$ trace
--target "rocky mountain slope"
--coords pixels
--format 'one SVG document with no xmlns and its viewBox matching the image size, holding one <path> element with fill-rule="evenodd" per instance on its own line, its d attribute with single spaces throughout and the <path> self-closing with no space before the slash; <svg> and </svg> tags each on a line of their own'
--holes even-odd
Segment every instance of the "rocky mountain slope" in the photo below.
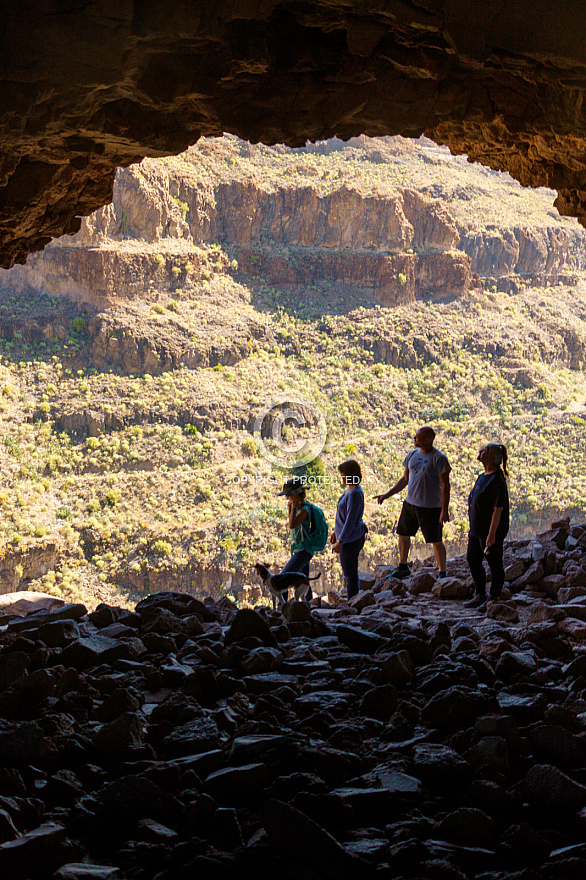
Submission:
<svg viewBox="0 0 586 880">
<path fill-rule="evenodd" d="M 275 487 L 286 475 L 263 457 L 251 433 L 260 410 L 271 399 L 301 394 L 319 408 L 327 423 L 327 443 L 315 467 L 331 480 L 312 495 L 332 521 L 337 497 L 335 464 L 350 455 L 362 460 L 367 474 L 367 515 L 371 529 L 364 565 L 384 563 L 394 554 L 397 498 L 380 508 L 371 499 L 395 478 L 417 422 L 434 421 L 439 445 L 455 463 L 452 521 L 445 530 L 451 553 L 459 553 L 466 531 L 465 499 L 476 472 L 476 452 L 489 437 L 506 441 L 511 453 L 514 536 L 521 537 L 551 515 L 585 509 L 581 451 L 585 409 L 586 316 L 580 228 L 551 211 L 552 193 L 527 191 L 508 179 L 452 158 L 426 143 L 360 140 L 349 145 L 333 142 L 297 151 L 255 147 L 228 138 L 205 142 L 182 157 L 119 172 L 115 203 L 87 220 L 78 236 L 60 241 L 3 276 L 0 294 L 1 420 L 4 442 L 0 447 L 3 589 L 29 585 L 93 603 L 120 590 L 136 594 L 168 587 L 193 592 L 242 595 L 253 586 L 252 564 L 261 558 L 277 568 L 286 559 L 287 529 Z M 530 275 L 520 274 L 517 256 L 504 263 L 504 275 L 476 275 L 460 242 L 475 233 L 497 263 L 506 241 L 537 241 Z M 314 561 L 326 590 L 339 587 L 339 563 L 327 553 Z M 57 551 L 47 572 L 27 565 L 48 541 Z M 305 223 L 320 240 L 315 248 L 304 235 Z M 271 198 L 280 199 L 281 216 L 271 208 Z M 503 220 L 497 236 L 492 228 L 500 211 Z M 330 213 L 315 217 L 320 204 Z"/>
<path fill-rule="evenodd" d="M 201 269 L 192 245 L 217 243 L 234 254 L 245 274 L 263 276 L 273 283 L 306 284 L 317 278 L 367 289 L 387 305 L 411 301 L 429 290 L 441 294 L 458 293 L 480 282 L 503 289 L 522 280 L 532 283 L 568 283 L 574 270 L 584 268 L 585 232 L 576 222 L 562 218 L 551 208 L 552 192 L 526 190 L 507 177 L 475 165 L 472 169 L 424 139 L 415 143 L 396 138 L 328 142 L 301 150 L 255 146 L 227 137 L 202 141 L 179 158 L 145 162 L 117 173 L 112 204 L 83 221 L 80 233 L 59 240 L 2 279 L 17 287 L 41 289 L 98 304 L 142 292 L 145 278 L 159 285 L 180 286 Z"/>
</svg>

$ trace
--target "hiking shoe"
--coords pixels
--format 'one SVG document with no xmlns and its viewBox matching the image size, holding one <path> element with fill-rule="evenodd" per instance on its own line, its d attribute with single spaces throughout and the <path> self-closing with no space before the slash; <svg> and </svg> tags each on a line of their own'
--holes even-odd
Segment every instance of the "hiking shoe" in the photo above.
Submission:
<svg viewBox="0 0 586 880">
<path fill-rule="evenodd" d="M 410 568 L 401 568 L 398 566 L 390 572 L 385 578 L 395 578 L 401 580 L 410 577 L 411 573 Z"/>
<path fill-rule="evenodd" d="M 464 603 L 464 607 L 469 608 L 475 608 L 480 609 L 482 605 L 486 611 L 486 596 L 480 596 L 476 595 L 471 599 Z"/>
<path fill-rule="evenodd" d="M 445 579 L 448 577 L 447 572 L 440 572 L 437 576 L 437 580 L 444 579 Z"/>
</svg>

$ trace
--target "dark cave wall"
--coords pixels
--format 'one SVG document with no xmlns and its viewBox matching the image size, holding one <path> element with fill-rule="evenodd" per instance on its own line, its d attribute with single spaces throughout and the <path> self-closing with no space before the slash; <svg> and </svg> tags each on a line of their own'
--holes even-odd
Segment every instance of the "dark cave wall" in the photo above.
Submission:
<svg viewBox="0 0 586 880">
<path fill-rule="evenodd" d="M 540 0 L 514 0 L 499 7 L 487 0 L 392 0 L 305 2 L 230 0 L 215 4 L 198 0 L 100 2 L 33 0 L 8 7 L 0 43 L 0 264 L 8 266 L 45 245 L 51 237 L 78 229 L 78 218 L 110 200 L 114 169 L 150 156 L 179 152 L 199 137 L 228 131 L 250 140 L 301 145 L 308 139 L 394 134 L 428 136 L 496 169 L 507 170 L 525 185 L 547 185 L 559 190 L 558 207 L 564 213 L 586 217 L 586 121 L 582 107 L 586 83 L 586 9 L 580 0 L 570 0 L 558 8 Z"/>
</svg>

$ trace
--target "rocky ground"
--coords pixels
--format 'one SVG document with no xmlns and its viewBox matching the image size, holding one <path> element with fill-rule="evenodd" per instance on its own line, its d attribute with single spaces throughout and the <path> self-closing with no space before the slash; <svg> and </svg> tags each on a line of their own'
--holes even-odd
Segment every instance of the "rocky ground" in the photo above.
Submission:
<svg viewBox="0 0 586 880">
<path fill-rule="evenodd" d="M 138 880 L 269 876 L 273 871 L 286 878 L 403 878 L 411 880 L 533 880 L 582 877 L 586 866 L 586 526 L 561 523 L 531 542 L 511 542 L 506 549 L 507 590 L 484 616 L 456 601 L 466 593 L 465 560 L 451 560 L 449 579 L 438 584 L 431 568 L 421 568 L 405 583 L 384 577 L 384 569 L 363 578 L 362 591 L 347 605 L 335 594 L 311 607 L 293 602 L 274 612 L 264 607 L 237 610 L 229 599 L 201 601 L 184 593 L 158 593 L 145 598 L 133 611 L 102 605 L 89 615 L 84 606 L 32 595 L 1 605 L 0 616 L 0 872 L 13 880 L 33 878 L 134 878 Z"/>
</svg>

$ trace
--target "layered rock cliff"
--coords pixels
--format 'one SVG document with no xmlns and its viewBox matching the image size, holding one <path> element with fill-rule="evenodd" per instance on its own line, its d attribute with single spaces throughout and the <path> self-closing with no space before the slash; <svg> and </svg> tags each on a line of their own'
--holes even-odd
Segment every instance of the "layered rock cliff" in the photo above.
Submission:
<svg viewBox="0 0 586 880">
<path fill-rule="evenodd" d="M 576 222 L 562 221 L 543 194 L 533 205 L 520 187 L 478 166 L 466 176 L 466 166 L 424 140 L 414 145 L 399 138 L 374 140 L 362 137 L 346 145 L 337 140 L 299 150 L 257 148 L 233 138 L 204 141 L 175 162 L 148 161 L 117 173 L 113 203 L 85 219 L 77 236 L 60 238 L 20 267 L 0 274 L 0 282 L 17 289 L 43 290 L 84 302 L 98 309 L 121 299 L 141 299 L 152 289 L 191 289 L 215 271 L 225 271 L 231 259 L 236 261 L 240 275 L 278 285 L 342 284 L 369 294 L 387 306 L 412 301 L 416 298 L 458 295 L 478 284 L 513 290 L 521 283 L 572 283 L 572 273 L 586 265 L 586 235 Z M 101 345 L 100 364 L 111 358 L 126 369 L 150 368 L 150 362 L 115 339 L 115 345 Z M 149 348 L 162 369 L 187 359 Z M 214 365 L 212 357 L 190 361 Z"/>
</svg>

